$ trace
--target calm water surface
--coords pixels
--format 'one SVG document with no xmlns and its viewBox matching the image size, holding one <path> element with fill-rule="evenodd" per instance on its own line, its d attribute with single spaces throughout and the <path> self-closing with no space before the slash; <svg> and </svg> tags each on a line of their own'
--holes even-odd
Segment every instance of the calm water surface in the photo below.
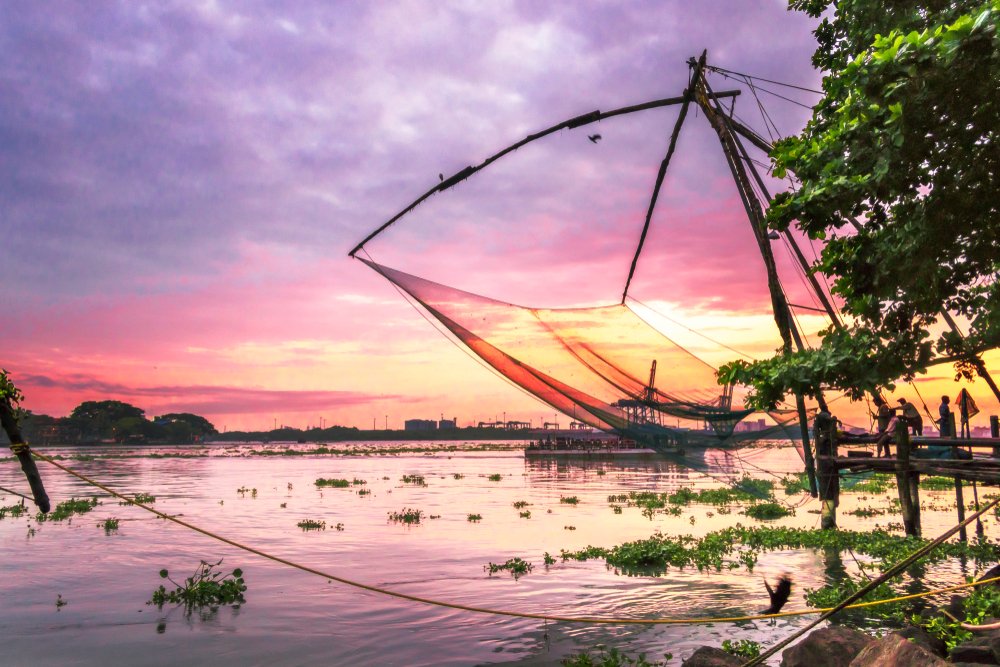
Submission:
<svg viewBox="0 0 1000 667">
<path fill-rule="evenodd" d="M 659 576 L 626 576 L 606 567 L 602 560 L 543 565 L 543 554 L 645 538 L 655 533 L 701 535 L 736 523 L 759 524 L 734 509 L 722 516 L 713 507 L 692 505 L 676 517 L 657 513 L 651 520 L 634 507 L 614 515 L 607 496 L 637 490 L 717 487 L 742 474 L 765 478 L 802 470 L 794 448 L 773 446 L 705 456 L 720 471 L 709 476 L 663 461 L 527 462 L 520 450 L 416 452 L 365 456 L 258 456 L 254 452 L 282 450 L 285 444 L 129 451 L 203 453 L 199 458 L 116 458 L 66 463 L 125 493 L 152 493 L 158 509 L 272 554 L 345 578 L 414 595 L 475 606 L 555 615 L 648 618 L 754 614 L 768 605 L 761 579 L 792 572 L 796 586 L 789 608 L 803 608 L 802 591 L 823 585 L 828 569 L 856 569 L 809 550 L 763 554 L 754 571 L 705 572 L 671 569 Z M 30 516 L 0 519 L 0 665 L 395 665 L 558 664 L 561 657 L 607 643 L 656 660 L 671 652 L 677 665 L 699 645 L 744 638 L 771 644 L 790 634 L 811 617 L 706 626 L 656 626 L 556 623 L 473 613 L 382 596 L 308 574 L 228 546 L 97 493 L 103 502 L 91 512 L 60 523 L 38 523 Z M 160 581 L 157 572 L 166 567 L 175 579 L 192 574 L 201 560 L 221 560 L 225 569 L 242 568 L 248 586 L 246 605 L 186 618 L 183 609 L 145 605 Z M 53 501 L 95 494 L 87 485 L 44 463 L 38 463 Z M 925 535 L 933 535 L 954 523 L 951 492 L 921 492 L 932 507 L 923 517 Z M 847 495 L 841 505 L 841 527 L 864 529 L 900 519 L 890 515 L 863 520 L 845 514 L 858 506 L 887 506 L 888 500 Z M 817 503 L 806 496 L 784 496 L 779 488 L 776 495 L 797 510 L 780 525 L 818 527 Z M 506 573 L 490 576 L 483 566 L 517 556 L 533 563 L 533 572 L 516 580 Z M 958 562 L 933 566 L 927 585 L 958 582 L 967 571 Z M 0 466 L 0 486 L 22 490 L 26 485 L 15 462 Z M 411 527 L 387 521 L 388 514 L 406 508 L 420 509 L 425 519 Z M 366 480 L 364 487 L 316 488 L 318 477 Z M 327 530 L 305 532 L 295 525 L 305 519 L 326 521 Z M 120 528 L 108 534 L 98 525 L 111 516 L 120 519 Z M 521 518 L 512 503 L 527 500 L 531 518 Z M 426 487 L 402 482 L 403 475 L 423 475 Z M 70 456 L 83 450 L 60 448 L 46 451 Z M 18 498 L 0 493 L 0 505 L 12 505 Z M 991 518 L 986 534 L 995 540 L 997 527 Z M 576 506 L 560 502 L 566 495 L 580 498 Z M 86 448 L 88 455 L 123 451 Z M 390 447 L 408 443 L 367 444 L 363 447 Z M 470 524 L 468 514 L 480 514 L 483 520 Z M 58 594 L 68 603 L 56 608 Z"/>
</svg>

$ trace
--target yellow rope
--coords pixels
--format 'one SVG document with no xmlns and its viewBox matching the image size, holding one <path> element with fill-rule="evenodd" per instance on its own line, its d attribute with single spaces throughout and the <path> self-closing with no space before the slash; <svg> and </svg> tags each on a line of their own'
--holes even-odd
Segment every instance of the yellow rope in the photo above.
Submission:
<svg viewBox="0 0 1000 667">
<path fill-rule="evenodd" d="M 102 490 L 114 497 L 128 502 L 159 517 L 234 547 L 272 561 L 346 585 L 371 592 L 425 604 L 478 613 L 551 621 L 594 624 L 673 625 L 689 625 L 719 623 L 734 623 L 824 613 L 834 608 L 822 608 L 783 612 L 767 615 L 760 614 L 729 617 L 698 618 L 632 619 L 601 617 L 577 617 L 494 609 L 448 602 L 408 594 L 348 579 L 271 554 L 228 538 L 165 513 L 120 493 L 89 477 L 61 464 L 36 450 L 31 450 L 34 456 L 93 486 Z M 925 592 L 869 602 L 852 604 L 847 609 L 862 608 L 940 594 L 1000 581 L 1000 576 L 989 579 L 956 585 Z"/>
</svg>

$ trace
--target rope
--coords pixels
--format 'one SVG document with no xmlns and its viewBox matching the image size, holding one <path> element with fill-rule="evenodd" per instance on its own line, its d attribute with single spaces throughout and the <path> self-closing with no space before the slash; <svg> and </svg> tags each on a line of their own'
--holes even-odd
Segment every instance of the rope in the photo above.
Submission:
<svg viewBox="0 0 1000 667">
<path fill-rule="evenodd" d="M 691 618 L 631 619 L 607 617 L 578 617 L 495 609 L 442 601 L 404 593 L 352 580 L 289 560 L 241 543 L 167 514 L 118 492 L 95 480 L 54 460 L 36 450 L 31 450 L 35 457 L 52 465 L 84 482 L 161 518 L 218 541 L 268 560 L 345 585 L 375 593 L 419 603 L 470 612 L 529 619 L 575 623 L 633 625 L 692 625 L 718 623 L 732 623 L 816 614 L 824 614 L 820 621 L 843 608 L 862 608 L 940 594 L 1000 581 L 999 577 L 961 584 L 930 591 L 876 601 L 846 605 L 842 602 L 838 607 L 780 612 L 776 614 L 761 614 L 727 617 Z M 956 531 L 957 527 L 949 531 L 902 562 L 903 566 L 921 556 Z M 998 497 L 965 523 L 987 511 L 1000 502 Z M 857 599 L 874 587 L 869 585 L 848 599 Z M 901 568 L 896 565 L 875 581 L 879 583 L 889 576 L 889 572 Z"/>
<path fill-rule="evenodd" d="M 779 85 L 786 87 L 822 95 L 825 95 L 824 91 L 817 90 L 766 78 L 739 72 L 716 66 L 706 65 L 706 69 L 714 71 L 718 73 L 727 73 Z"/>
<path fill-rule="evenodd" d="M 8 489 L 4 487 L 0 486 L 0 491 L 14 495 L 34 502 L 34 499 L 30 496 Z"/>
</svg>

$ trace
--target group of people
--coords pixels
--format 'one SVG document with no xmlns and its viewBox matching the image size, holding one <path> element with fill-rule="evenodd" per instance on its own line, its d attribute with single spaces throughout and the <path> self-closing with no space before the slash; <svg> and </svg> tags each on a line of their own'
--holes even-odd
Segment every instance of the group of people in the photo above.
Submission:
<svg viewBox="0 0 1000 667">
<path fill-rule="evenodd" d="M 917 407 L 904 398 L 898 399 L 899 407 L 892 409 L 881 396 L 877 395 L 873 398 L 877 411 L 874 415 L 879 436 L 876 456 L 892 456 L 889 445 L 898 423 L 903 423 L 915 435 L 923 435 L 923 419 Z M 941 437 L 956 437 L 955 416 L 950 407 L 950 398 L 946 395 L 942 395 L 937 423 Z M 969 418 L 979 411 L 967 390 L 962 388 L 956 401 L 959 407 L 962 437 L 970 437 Z"/>
</svg>

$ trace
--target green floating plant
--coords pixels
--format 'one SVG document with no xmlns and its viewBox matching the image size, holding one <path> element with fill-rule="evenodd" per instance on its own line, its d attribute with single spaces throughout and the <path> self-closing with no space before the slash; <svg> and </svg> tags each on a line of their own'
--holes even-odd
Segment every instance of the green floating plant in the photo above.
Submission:
<svg viewBox="0 0 1000 667">
<path fill-rule="evenodd" d="M 244 593 L 247 589 L 241 568 L 237 568 L 228 574 L 215 569 L 223 563 L 221 559 L 215 563 L 202 562 L 192 576 L 179 583 L 170 578 L 168 570 L 161 569 L 158 576 L 169 581 L 177 588 L 168 591 L 162 583 L 153 593 L 152 597 L 147 603 L 161 608 L 165 603 L 183 605 L 188 615 L 194 609 L 227 605 L 237 606 L 245 602 Z"/>
</svg>

